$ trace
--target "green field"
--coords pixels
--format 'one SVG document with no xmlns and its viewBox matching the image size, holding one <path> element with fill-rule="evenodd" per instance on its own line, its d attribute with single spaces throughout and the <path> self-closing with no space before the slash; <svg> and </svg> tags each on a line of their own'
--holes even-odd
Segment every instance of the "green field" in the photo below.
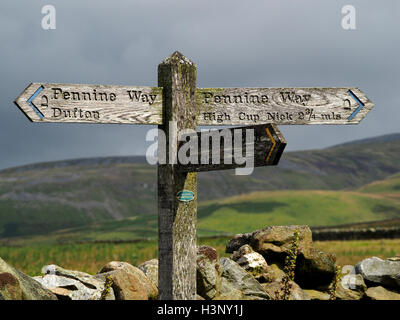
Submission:
<svg viewBox="0 0 400 320">
<path fill-rule="evenodd" d="M 118 244 L 112 243 L 85 243 L 63 244 L 45 244 L 27 245 L 20 247 L 14 247 L 0 246 L 0 257 L 14 267 L 32 276 L 41 274 L 41 270 L 44 265 L 55 264 L 71 269 L 78 270 L 94 274 L 100 270 L 107 262 L 115 260 L 120 261 L 126 261 L 134 265 L 137 265 L 143 262 L 157 257 L 157 251 L 158 249 L 156 240 L 145 240 L 129 243 L 122 243 Z M 210 245 L 217 249 L 221 256 L 230 256 L 224 253 L 228 238 L 207 239 L 199 239 L 198 245 L 206 244 Z"/>
<path fill-rule="evenodd" d="M 134 243 L 128 243 L 114 244 L 110 243 L 92 244 L 88 243 L 82 244 L 46 245 L 36 245 L 21 247 L 0 247 L 0 256 L 11 265 L 20 270 L 32 276 L 41 274 L 41 270 L 44 265 L 52 264 L 56 264 L 69 269 L 78 270 L 93 274 L 97 273 L 107 262 L 115 260 L 122 261 L 126 261 L 136 266 L 143 262 L 157 257 L 157 245 L 156 241 L 141 241 Z M 350 241 L 337 241 L 315 242 L 315 247 L 323 251 L 333 253 L 337 256 L 337 263 L 342 266 L 348 264 L 353 265 L 365 258 L 373 256 L 377 256 L 383 259 L 400 254 L 400 239 L 390 240 Z M 225 248 L 228 238 L 203 238 L 198 241 L 199 245 L 205 244 L 214 247 L 218 252 L 220 257 L 230 255 L 225 253 Z"/>
<path fill-rule="evenodd" d="M 230 235 L 249 232 L 271 225 L 308 225 L 312 227 L 323 226 L 334 226 L 355 223 L 367 222 L 400 218 L 400 191 L 396 189 L 400 184 L 400 175 L 398 174 L 374 183 L 355 191 L 348 190 L 336 191 L 301 190 L 255 192 L 253 193 L 200 203 L 198 209 L 198 221 L 197 228 L 199 237 Z M 152 215 L 141 215 L 120 220 L 111 220 L 89 224 L 85 224 L 79 227 L 63 229 L 43 234 L 21 237 L 10 237 L 0 239 L 1 245 L 51 244 L 102 241 L 131 240 L 138 239 L 155 239 L 157 235 L 157 215 Z"/>
<path fill-rule="evenodd" d="M 371 183 L 361 188 L 360 189 L 361 192 L 370 193 L 380 194 L 384 194 L 388 196 L 388 197 L 392 197 L 396 199 L 400 199 L 400 173 L 390 176 L 383 180 L 379 180 Z"/>
<path fill-rule="evenodd" d="M 396 218 L 400 217 L 400 201 L 394 198 L 350 191 L 270 191 L 268 192 L 259 192 L 236 197 L 232 197 L 221 201 L 211 201 L 200 205 L 198 226 L 199 230 L 217 233 L 222 232 L 238 233 L 249 232 L 270 225 L 283 225 L 302 224 L 312 226 L 325 226 Z"/>
</svg>

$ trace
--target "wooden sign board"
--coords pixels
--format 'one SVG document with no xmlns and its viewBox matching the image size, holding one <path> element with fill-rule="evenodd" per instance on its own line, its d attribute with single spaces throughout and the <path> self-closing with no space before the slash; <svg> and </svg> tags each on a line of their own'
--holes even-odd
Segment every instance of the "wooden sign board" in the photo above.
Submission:
<svg viewBox="0 0 400 320">
<path fill-rule="evenodd" d="M 204 88 L 196 90 L 196 100 L 200 110 L 198 125 L 248 125 L 260 123 L 273 123 L 281 125 L 320 124 L 358 124 L 372 108 L 373 104 L 360 89 L 356 88 Z"/>
<path fill-rule="evenodd" d="M 209 88 L 196 90 L 196 103 L 199 110 L 198 125 L 252 125 L 264 123 L 273 123 L 283 125 L 312 124 L 358 124 L 372 108 L 373 104 L 359 88 Z M 162 87 L 142 87 L 98 85 L 64 84 L 53 84 L 31 83 L 15 101 L 17 105 L 32 122 L 108 123 L 137 124 L 162 124 Z"/>
<path fill-rule="evenodd" d="M 277 165 L 286 145 L 286 141 L 276 125 L 272 124 L 264 124 L 254 126 L 238 127 L 226 129 L 198 132 L 197 135 L 198 152 L 192 156 L 196 163 L 178 164 L 177 170 L 185 172 L 195 172 L 221 170 L 245 167 L 248 163 L 243 161 L 247 155 L 251 156 L 254 162 L 252 167 Z M 241 135 L 239 141 L 240 149 L 235 151 L 235 130 Z M 246 137 L 249 134 L 253 135 L 253 142 L 248 143 Z M 251 146 L 254 151 L 249 155 L 246 150 Z M 240 154 L 240 164 L 237 161 L 235 154 Z M 230 142 L 226 147 L 224 137 L 228 138 Z M 185 144 L 185 142 L 181 142 L 181 146 Z M 186 136 L 190 139 L 190 134 Z M 218 142 L 218 146 L 214 145 Z"/>
<path fill-rule="evenodd" d="M 32 122 L 67 122 L 90 123 L 121 123 L 144 124 L 160 124 L 162 120 L 162 88 L 154 87 L 142 87 L 95 85 L 67 84 L 53 84 L 31 83 L 15 101 L 16 104 Z"/>
</svg>

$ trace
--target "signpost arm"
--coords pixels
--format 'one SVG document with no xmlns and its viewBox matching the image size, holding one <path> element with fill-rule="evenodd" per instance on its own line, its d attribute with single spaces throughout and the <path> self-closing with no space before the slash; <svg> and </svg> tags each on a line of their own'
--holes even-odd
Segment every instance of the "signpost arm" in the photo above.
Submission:
<svg viewBox="0 0 400 320">
<path fill-rule="evenodd" d="M 175 52 L 158 66 L 158 86 L 163 88 L 163 124 L 158 127 L 166 133 L 166 156 L 167 164 L 158 164 L 158 247 L 159 269 L 159 300 L 194 300 L 196 296 L 196 234 L 197 212 L 197 173 L 178 172 L 177 165 L 171 163 L 178 155 L 178 138 L 181 131 L 185 129 L 191 129 L 196 130 L 197 124 L 196 91 L 196 65 L 180 53 Z M 177 193 L 183 190 L 191 190 L 195 196 L 194 200 L 187 202 L 178 201 Z"/>
</svg>

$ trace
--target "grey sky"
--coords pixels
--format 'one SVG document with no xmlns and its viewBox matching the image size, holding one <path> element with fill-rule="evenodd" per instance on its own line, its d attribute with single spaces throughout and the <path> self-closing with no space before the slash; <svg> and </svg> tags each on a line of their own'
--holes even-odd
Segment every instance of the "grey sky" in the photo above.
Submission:
<svg viewBox="0 0 400 320">
<path fill-rule="evenodd" d="M 198 87 L 212 87 L 355 86 L 360 87 L 375 104 L 374 108 L 358 126 L 280 126 L 288 142 L 287 150 L 313 149 L 362 138 L 389 133 L 399 132 L 400 104 L 399 92 L 400 84 L 400 2 L 396 0 L 324 1 L 286 0 L 266 1 L 254 0 L 238 1 L 234 0 L 170 1 L 161 0 L 121 1 L 2 0 L 0 4 L 0 79 L 0 168 L 35 162 L 97 156 L 144 154 L 146 148 L 145 133 L 152 126 L 116 125 L 47 124 L 30 123 L 12 102 L 30 82 L 85 83 L 102 84 L 157 85 L 157 65 L 175 50 L 179 50 L 198 65 Z M 53 4 L 57 11 L 57 29 L 46 31 L 41 28 L 41 7 L 47 4 Z M 349 32 L 341 28 L 341 7 L 351 3 L 356 9 L 357 29 Z"/>
</svg>

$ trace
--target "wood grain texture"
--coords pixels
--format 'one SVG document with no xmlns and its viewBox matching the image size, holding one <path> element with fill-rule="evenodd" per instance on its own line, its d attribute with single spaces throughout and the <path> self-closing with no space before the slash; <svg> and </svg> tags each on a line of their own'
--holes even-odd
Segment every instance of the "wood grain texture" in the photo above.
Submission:
<svg viewBox="0 0 400 320">
<path fill-rule="evenodd" d="M 184 172 L 195 172 L 219 170 L 233 169 L 248 166 L 253 162 L 253 167 L 277 165 L 287 143 L 283 136 L 275 124 L 261 124 L 263 125 L 229 128 L 218 130 L 212 130 L 208 132 L 199 132 L 195 134 L 198 148 L 192 155 L 188 149 L 187 155 L 195 161 L 183 164 L 181 162 L 177 170 Z M 248 142 L 248 134 L 253 136 L 253 142 Z M 238 158 L 235 156 L 238 152 L 244 158 Z M 188 139 L 194 134 L 189 134 L 184 137 Z M 186 142 L 184 141 L 179 144 L 183 146 Z M 247 160 L 247 157 L 252 157 L 251 161 Z"/>
<path fill-rule="evenodd" d="M 314 124 L 358 124 L 372 108 L 373 104 L 360 89 L 347 87 L 345 88 L 202 88 L 196 90 L 196 99 L 199 110 L 198 125 L 248 125 L 260 123 L 273 123 L 281 125 Z M 357 112 L 359 105 L 357 98 L 365 105 Z M 354 118 L 348 119 L 355 112 Z"/>
<path fill-rule="evenodd" d="M 159 255 L 159 300 L 194 300 L 196 296 L 196 259 L 197 255 L 196 246 L 197 202 L 197 174 L 178 172 L 177 165 L 169 164 L 165 165 L 158 165 L 158 205 Z M 177 51 L 161 63 L 158 68 L 158 76 L 159 86 L 163 86 L 163 120 L 165 124 L 158 127 L 166 132 L 167 140 L 167 150 L 172 153 L 167 155 L 167 159 L 177 155 L 178 145 L 178 138 L 182 129 L 196 129 L 197 114 L 195 94 L 196 90 L 196 65 L 178 52 Z M 184 189 L 194 192 L 194 200 L 187 202 L 178 201 L 177 194 Z M 170 121 L 175 125 L 170 126 Z"/>
<path fill-rule="evenodd" d="M 196 89 L 196 101 L 198 112 L 198 125 L 251 125 L 263 123 L 273 123 L 281 125 L 316 124 L 358 124 L 372 108 L 373 104 L 359 88 L 206 88 Z M 162 124 L 162 87 L 139 87 L 96 85 L 31 83 L 15 101 L 17 105 L 31 121 L 36 122 L 106 123 L 137 124 Z M 41 86 L 43 89 L 32 101 L 37 111 L 27 102 Z"/>
<path fill-rule="evenodd" d="M 57 122 L 80 123 L 104 123 L 127 124 L 161 124 L 162 118 L 162 88 L 156 87 L 113 86 L 101 85 L 69 84 L 39 83 L 31 83 L 15 101 L 16 105 L 20 108 L 29 119 L 34 122 Z M 42 115 L 42 118 L 28 102 L 29 98 L 41 87 L 44 89 L 31 101 Z"/>
</svg>

